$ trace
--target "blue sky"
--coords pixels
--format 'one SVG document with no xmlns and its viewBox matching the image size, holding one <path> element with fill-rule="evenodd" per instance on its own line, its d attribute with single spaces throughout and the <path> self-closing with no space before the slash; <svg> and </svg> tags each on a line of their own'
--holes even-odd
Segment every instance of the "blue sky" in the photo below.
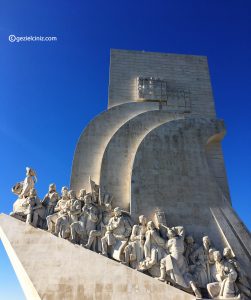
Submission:
<svg viewBox="0 0 251 300">
<path fill-rule="evenodd" d="M 95 115 L 106 109 L 108 92 L 109 52 L 111 48 L 203 55 L 208 56 L 210 70 L 218 117 L 225 120 L 227 131 L 223 146 L 233 206 L 247 226 L 251 229 L 250 203 L 251 135 L 250 131 L 251 103 L 250 94 L 251 78 L 250 74 L 251 66 L 251 0 L 199 0 L 111 1 L 59 0 L 27 1 L 0 0 L 0 141 L 0 212 L 10 213 L 15 196 L 11 192 L 12 185 L 23 179 L 26 166 L 32 166 L 37 171 L 39 196 L 43 198 L 49 183 L 55 182 L 59 188 L 69 183 L 73 154 L 77 140 L 82 130 Z M 0 294 L 3 299 L 24 299 L 16 278 L 1 244 L 0 246 Z M 7 37 L 11 34 L 18 36 L 57 36 L 57 42 L 9 42 Z"/>
</svg>

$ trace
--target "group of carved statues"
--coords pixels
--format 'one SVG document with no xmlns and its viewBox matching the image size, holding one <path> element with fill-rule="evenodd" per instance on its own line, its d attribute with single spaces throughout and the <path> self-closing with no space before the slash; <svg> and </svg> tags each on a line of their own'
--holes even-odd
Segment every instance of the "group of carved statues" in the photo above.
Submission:
<svg viewBox="0 0 251 300">
<path fill-rule="evenodd" d="M 196 244 L 193 237 L 185 235 L 184 227 L 180 226 L 169 228 L 166 224 L 164 213 L 158 210 L 155 213 L 155 222 L 149 220 L 143 215 L 139 216 L 136 226 L 129 213 L 117 207 L 112 209 L 112 195 L 106 194 L 100 200 L 99 188 L 90 178 L 91 192 L 87 194 L 85 189 L 81 189 L 77 197 L 76 192 L 65 187 L 61 188 L 61 195 L 57 192 L 55 184 L 50 184 L 48 192 L 41 202 L 34 187 L 36 180 L 36 172 L 30 168 L 26 168 L 26 177 L 23 182 L 18 183 L 12 188 L 13 192 L 19 196 L 13 207 L 12 216 L 36 227 L 44 229 L 59 237 L 66 239 L 73 243 L 77 244 L 111 258 L 139 271 L 144 272 L 163 281 L 189 292 L 193 292 L 199 299 L 206 291 L 211 298 L 236 298 L 251 299 L 250 279 L 234 256 L 230 248 L 225 248 L 222 254 L 213 247 L 208 236 L 204 236 L 201 245 Z"/>
</svg>

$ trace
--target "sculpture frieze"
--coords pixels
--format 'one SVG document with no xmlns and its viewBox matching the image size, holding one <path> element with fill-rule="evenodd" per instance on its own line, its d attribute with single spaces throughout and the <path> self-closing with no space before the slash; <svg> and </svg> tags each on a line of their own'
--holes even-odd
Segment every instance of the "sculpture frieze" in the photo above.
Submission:
<svg viewBox="0 0 251 300">
<path fill-rule="evenodd" d="M 118 261 L 133 269 L 143 272 L 157 279 L 194 294 L 198 299 L 206 295 L 214 299 L 221 298 L 238 298 L 251 299 L 250 275 L 245 273 L 231 249 L 227 246 L 222 253 L 212 246 L 209 236 L 204 236 L 200 245 L 196 243 L 192 235 L 187 235 L 184 226 L 168 227 L 164 212 L 159 209 L 155 210 L 154 221 L 148 220 L 145 215 L 139 215 L 138 224 L 134 224 L 129 212 L 124 211 L 119 207 L 113 208 L 111 195 L 106 193 L 101 200 L 98 185 L 90 179 L 90 193 L 84 187 L 80 190 L 78 196 L 74 190 L 69 190 L 65 185 L 61 190 L 61 195 L 57 192 L 55 184 L 50 184 L 48 192 L 41 201 L 34 186 L 37 180 L 35 171 L 27 166 L 25 179 L 14 186 L 12 190 L 18 197 L 13 206 L 12 216 L 27 223 L 27 225 L 41 228 L 61 238 L 66 239 L 70 242 Z"/>
</svg>

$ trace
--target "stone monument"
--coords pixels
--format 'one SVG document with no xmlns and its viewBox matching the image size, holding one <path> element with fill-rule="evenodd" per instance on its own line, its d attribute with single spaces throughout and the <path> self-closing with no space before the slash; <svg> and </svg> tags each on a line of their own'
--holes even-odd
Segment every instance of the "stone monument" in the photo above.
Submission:
<svg viewBox="0 0 251 300">
<path fill-rule="evenodd" d="M 92 120 L 82 133 L 77 144 L 73 162 L 70 189 L 63 187 L 60 196 L 56 189 L 56 184 L 51 184 L 43 200 L 39 200 L 35 187 L 37 173 L 27 166 L 26 178 L 13 187 L 13 191 L 18 197 L 10 217 L 1 214 L 0 221 L 0 236 L 28 299 L 193 299 L 197 298 L 230 299 L 251 299 L 251 244 L 250 233 L 232 208 L 221 145 L 225 132 L 224 122 L 216 117 L 207 61 L 205 56 L 184 55 L 118 50 L 111 50 L 108 109 Z"/>
</svg>

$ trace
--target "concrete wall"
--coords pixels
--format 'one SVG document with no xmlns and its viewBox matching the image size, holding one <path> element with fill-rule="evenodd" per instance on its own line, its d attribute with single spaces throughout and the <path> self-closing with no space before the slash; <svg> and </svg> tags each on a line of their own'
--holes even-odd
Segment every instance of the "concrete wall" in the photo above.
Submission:
<svg viewBox="0 0 251 300">
<path fill-rule="evenodd" d="M 70 182 L 71 189 L 78 191 L 83 188 L 89 189 L 89 176 L 91 176 L 93 180 L 99 184 L 102 159 L 107 145 L 110 140 L 117 130 L 126 122 L 140 113 L 153 110 L 158 110 L 158 104 L 154 103 L 129 103 L 120 105 L 106 111 L 94 118 L 82 132 L 78 141 L 74 155 L 71 177 L 71 184 Z"/>
<path fill-rule="evenodd" d="M 210 207 L 217 207 L 223 205 L 222 194 L 215 179 L 212 175 L 208 165 L 206 153 L 206 145 L 209 138 L 218 133 L 224 131 L 223 123 L 219 121 L 207 119 L 191 118 L 168 122 L 156 128 L 146 135 L 138 148 L 133 165 L 131 181 L 131 210 L 133 217 L 144 213 L 149 219 L 153 218 L 154 209 L 159 208 L 165 212 L 167 219 L 167 224 L 171 226 L 184 225 L 187 230 L 197 238 L 207 234 L 212 236 L 216 245 L 218 244 L 222 245 L 221 238 L 211 214 Z"/>
<path fill-rule="evenodd" d="M 215 117 L 214 103 L 208 68 L 207 59 L 205 56 L 184 55 L 161 53 L 138 51 L 131 51 L 111 49 L 110 69 L 109 92 L 109 101 L 108 108 L 124 103 L 137 101 L 137 76 L 153 77 L 157 77 L 167 81 L 171 90 L 185 90 L 190 91 L 191 110 L 193 114 L 200 114 L 209 117 Z M 184 110 L 184 107 L 179 110 Z"/>
<path fill-rule="evenodd" d="M 113 136 L 107 146 L 103 156 L 100 179 L 101 195 L 107 192 L 111 193 L 115 199 L 113 201 L 114 207 L 118 206 L 130 212 L 131 188 L 131 174 L 133 166 L 134 157 L 141 142 L 150 131 L 162 124 L 175 119 L 184 118 L 183 114 L 173 113 L 158 110 L 156 111 L 152 111 L 141 113 L 128 121 L 118 129 L 118 130 Z M 158 149 L 158 145 L 155 144 L 156 150 Z M 151 154 L 155 157 L 155 151 Z"/>
</svg>

